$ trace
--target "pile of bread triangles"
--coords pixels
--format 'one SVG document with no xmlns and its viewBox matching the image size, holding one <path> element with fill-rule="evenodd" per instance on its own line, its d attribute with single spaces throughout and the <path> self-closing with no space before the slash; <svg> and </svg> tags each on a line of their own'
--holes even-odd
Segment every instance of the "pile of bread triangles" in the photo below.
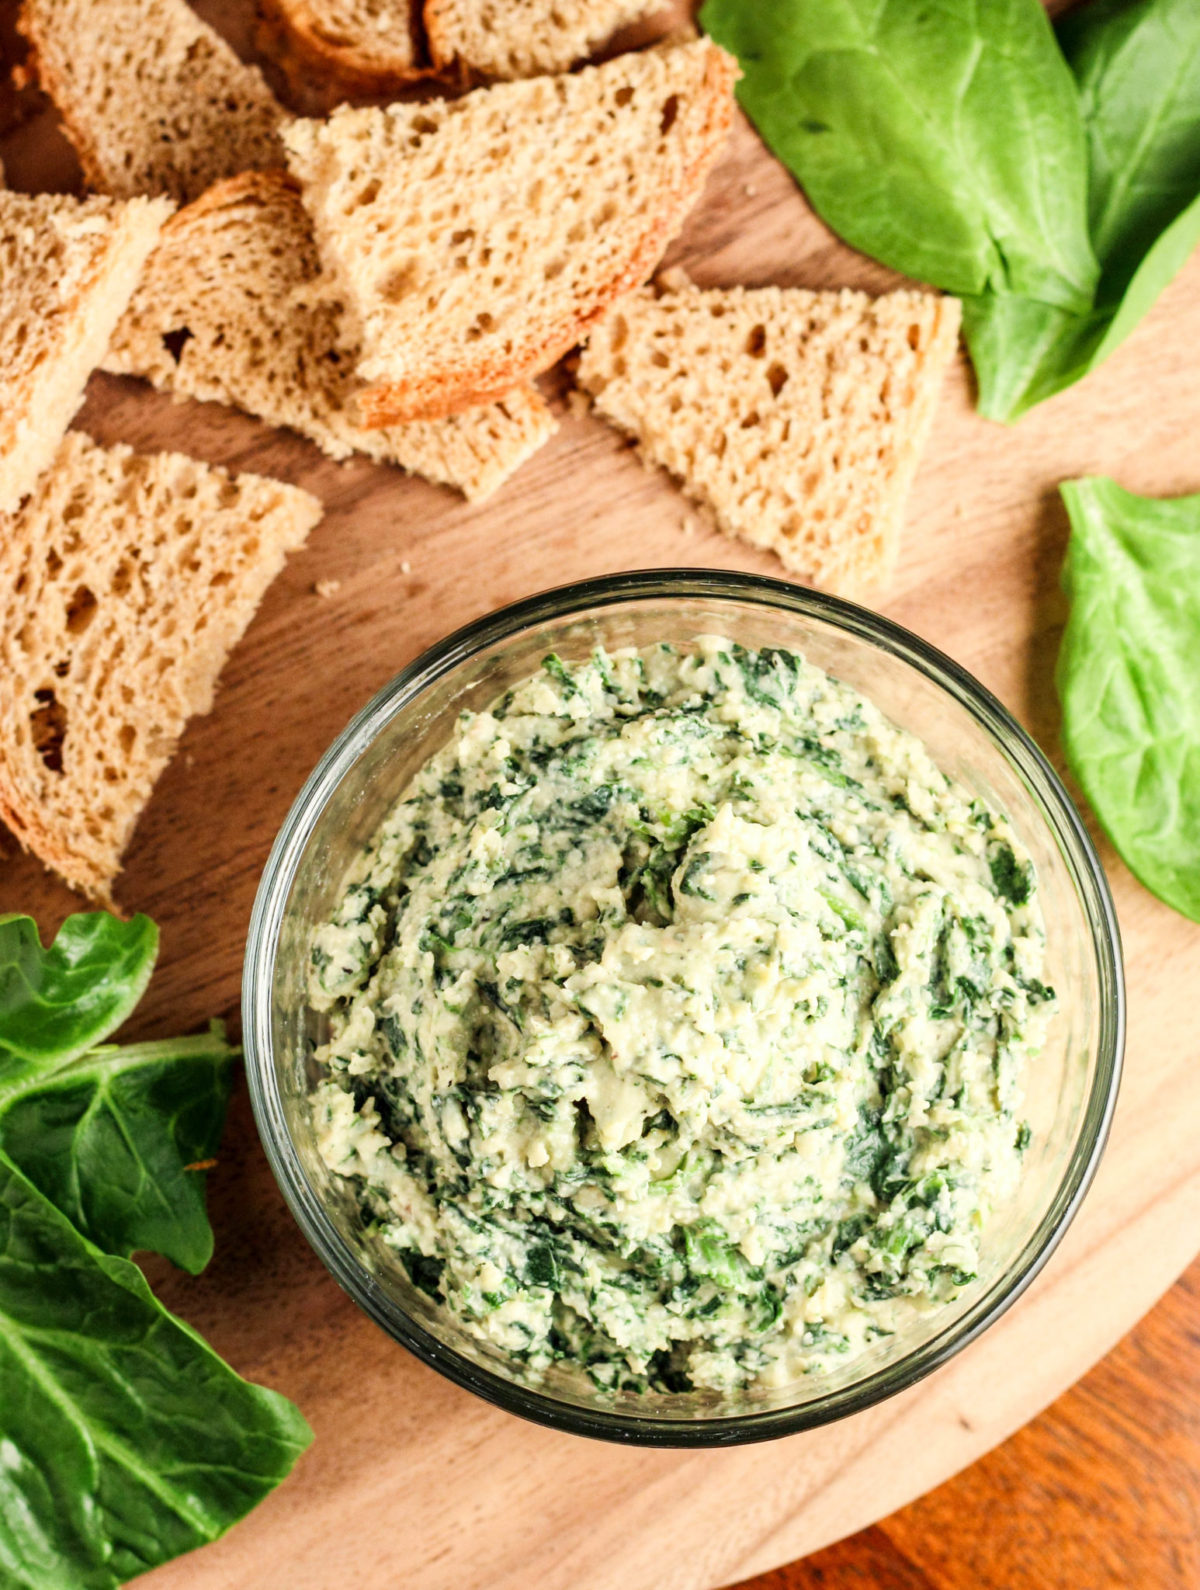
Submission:
<svg viewBox="0 0 1200 1590">
<path fill-rule="evenodd" d="M 105 898 L 136 819 L 189 714 L 209 705 L 217 672 L 284 557 L 321 515 L 308 494 L 252 476 L 236 478 L 186 458 L 102 448 L 67 427 L 94 367 L 143 377 L 174 394 L 227 403 L 306 436 L 337 458 L 358 451 L 483 499 L 554 433 L 557 423 L 534 378 L 580 345 L 577 379 L 602 413 L 675 474 L 727 532 L 777 551 L 787 566 L 838 591 L 868 590 L 889 568 L 905 492 L 957 334 L 957 303 L 931 295 L 695 288 L 683 280 L 646 286 L 701 190 L 732 123 L 735 63 L 712 43 L 694 38 L 577 65 L 618 27 L 654 8 L 643 0 L 428 0 L 418 29 L 408 0 L 273 0 L 269 9 L 288 80 L 328 98 L 407 95 L 387 105 L 342 104 L 320 119 L 289 115 L 265 81 L 181 0 L 25 0 L 22 18 L 34 71 L 76 147 L 92 198 L 0 193 L 0 589 L 0 814 L 21 840 L 81 889 Z"/>
</svg>

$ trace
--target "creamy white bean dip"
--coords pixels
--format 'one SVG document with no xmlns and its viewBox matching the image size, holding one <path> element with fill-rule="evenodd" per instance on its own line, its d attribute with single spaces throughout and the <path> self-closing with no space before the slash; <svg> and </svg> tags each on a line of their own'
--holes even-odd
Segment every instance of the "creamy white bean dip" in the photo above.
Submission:
<svg viewBox="0 0 1200 1590">
<path fill-rule="evenodd" d="M 1029 1131 L 1019 1119 L 1021 1069 L 1041 1045 L 1054 996 L 1041 980 L 1045 946 L 1034 873 L 1005 820 L 943 776 L 919 740 L 797 654 L 704 638 L 544 667 L 485 712 L 462 714 L 452 740 L 421 769 L 354 866 L 335 915 L 313 938 L 309 998 L 330 1024 L 313 1105 L 320 1154 L 356 1191 L 365 1219 L 420 1285 L 470 1328 L 538 1374 L 559 1361 L 578 1367 L 602 1390 L 773 1387 L 832 1367 L 957 1295 L 976 1274 L 988 1212 L 1012 1194 Z"/>
</svg>

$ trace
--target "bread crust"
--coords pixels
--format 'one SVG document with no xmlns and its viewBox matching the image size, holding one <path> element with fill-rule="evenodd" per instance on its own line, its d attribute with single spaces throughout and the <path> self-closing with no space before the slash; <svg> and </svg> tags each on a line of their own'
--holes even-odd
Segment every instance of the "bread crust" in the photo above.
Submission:
<svg viewBox="0 0 1200 1590">
<path fill-rule="evenodd" d="M 414 420 L 440 418 L 492 401 L 554 364 L 577 344 L 617 299 L 645 283 L 700 193 L 731 127 L 734 106 L 733 87 L 739 74 L 735 60 L 723 51 L 714 50 L 707 64 L 701 90 L 707 97 L 707 113 L 698 139 L 695 157 L 672 196 L 642 235 L 623 269 L 606 284 L 590 310 L 549 328 L 540 345 L 520 359 L 482 361 L 470 371 L 452 370 L 432 371 L 402 383 L 378 383 L 364 389 L 357 399 L 364 426 L 374 429 Z"/>
<path fill-rule="evenodd" d="M 207 217 L 247 198 L 256 198 L 268 203 L 275 192 L 299 193 L 299 184 L 284 168 L 270 168 L 265 170 L 242 172 L 215 182 L 196 199 L 176 210 L 167 220 L 161 234 L 164 238 L 188 231 L 193 226 L 204 221 Z"/>
<path fill-rule="evenodd" d="M 406 6 L 410 13 L 408 58 L 329 38 L 324 31 L 318 9 L 310 0 L 258 0 L 259 13 L 275 44 L 274 55 L 294 94 L 301 98 L 318 97 L 328 108 L 346 98 L 386 98 L 431 75 L 434 69 L 426 63 L 415 3 Z M 314 85 L 309 74 L 317 74 L 320 81 Z"/>
</svg>

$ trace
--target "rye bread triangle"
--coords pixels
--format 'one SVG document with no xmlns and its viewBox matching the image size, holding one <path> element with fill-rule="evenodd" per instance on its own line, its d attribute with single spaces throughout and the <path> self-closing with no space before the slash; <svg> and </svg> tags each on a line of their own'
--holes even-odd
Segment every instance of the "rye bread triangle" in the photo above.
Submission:
<svg viewBox="0 0 1200 1590">
<path fill-rule="evenodd" d="M 52 464 L 15 514 L 0 516 L 0 587 L 8 593 L 0 615 L 0 818 L 24 845 L 81 892 L 106 903 L 131 832 L 189 717 L 209 710 L 218 674 L 288 552 L 299 546 L 322 513 L 320 504 L 305 491 L 254 475 L 233 475 L 176 453 L 140 455 L 123 445 L 105 449 L 80 432 L 69 432 Z"/>
<path fill-rule="evenodd" d="M 427 0 L 423 7 L 418 0 L 258 0 L 270 33 L 272 53 L 300 101 L 335 105 L 349 99 L 394 98 L 413 82 L 433 74 L 466 81 L 509 80 L 566 70 L 608 44 L 620 28 L 662 9 L 662 0 Z"/>
<path fill-rule="evenodd" d="M 703 290 L 683 281 L 659 293 L 647 289 L 622 300 L 592 333 L 576 376 L 602 415 L 637 441 L 644 458 L 668 469 L 727 534 L 775 552 L 787 568 L 842 596 L 879 593 L 891 574 L 907 495 L 956 344 L 961 306 L 952 298 L 907 289 L 872 298 L 858 291 L 816 292 L 795 288 Z"/>
<path fill-rule="evenodd" d="M 230 47 L 184 0 L 24 0 L 18 24 L 31 44 L 31 59 L 42 87 L 53 100 L 77 152 L 89 187 L 114 195 L 162 194 L 183 201 L 196 197 L 215 180 L 245 170 L 279 166 L 283 158 L 277 130 L 287 116 L 256 67 L 242 62 Z"/>
<path fill-rule="evenodd" d="M 392 96 L 430 70 L 418 36 L 418 0 L 257 0 L 269 31 L 272 53 L 288 78 L 289 87 L 301 103 L 313 101 L 331 106 L 348 99 Z"/>
<path fill-rule="evenodd" d="M 177 213 L 167 225 L 109 347 L 104 369 L 144 377 L 163 390 L 236 406 L 274 425 L 291 427 L 339 460 L 357 451 L 459 489 L 472 501 L 487 497 L 557 429 L 555 419 L 536 389 L 527 384 L 493 403 L 450 418 L 378 430 L 364 429 L 358 421 L 354 354 L 339 345 L 338 306 L 309 291 L 320 270 L 311 226 L 294 181 L 281 171 L 243 174 L 219 183 Z"/>
<path fill-rule="evenodd" d="M 289 162 L 312 218 L 330 293 L 345 307 L 347 338 L 362 349 L 358 372 L 369 385 L 360 402 L 365 421 L 374 426 L 446 415 L 500 396 L 562 357 L 617 298 L 646 279 L 697 197 L 731 125 L 736 64 L 714 44 L 701 41 L 624 56 L 571 74 L 494 85 L 456 100 L 376 108 L 340 108 L 326 121 L 298 120 L 284 133 Z"/>
</svg>

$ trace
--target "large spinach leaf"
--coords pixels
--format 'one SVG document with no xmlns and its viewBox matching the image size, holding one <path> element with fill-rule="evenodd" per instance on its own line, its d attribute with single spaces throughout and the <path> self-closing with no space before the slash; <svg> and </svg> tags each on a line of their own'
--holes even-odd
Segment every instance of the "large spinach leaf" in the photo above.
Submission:
<svg viewBox="0 0 1200 1590">
<path fill-rule="evenodd" d="M 1200 495 L 1159 502 L 1129 494 L 1109 479 L 1068 481 L 1061 489 L 1071 521 L 1071 536 L 1062 579 L 1072 606 L 1058 661 L 1057 682 L 1063 710 L 1063 740 L 1069 764 L 1120 855 L 1138 879 L 1167 904 L 1200 922 L 1200 698 L 1196 686 L 1200 641 Z"/>
<path fill-rule="evenodd" d="M 252 1508 L 289 1470 L 311 1436 L 299 1412 L 281 1395 L 243 1382 L 194 1332 L 158 1305 L 136 1265 L 100 1252 L 0 1153 L 0 1426 L 3 1460 L 0 1476 L 0 1582 L 19 1590 L 106 1590 L 218 1535 Z"/>
<path fill-rule="evenodd" d="M 234 1053 L 217 1026 L 201 1037 L 126 1046 L 102 1044 L 140 997 L 153 966 L 158 932 L 145 917 L 123 924 L 103 913 L 70 918 L 49 950 L 42 949 L 30 918 L 0 918 L 0 1541 L 0 1582 L 27 1590 L 105 1590 L 223 1532 L 285 1476 L 311 1436 L 302 1417 L 285 1398 L 242 1381 L 194 1332 L 159 1305 L 127 1255 L 140 1248 L 161 1252 L 193 1272 L 203 1267 L 213 1247 L 199 1162 L 212 1156 L 224 1122 Z"/>
<path fill-rule="evenodd" d="M 990 417 L 1011 421 L 1096 368 L 1134 329 L 1200 241 L 1200 6 L 1193 0 L 1097 0 L 1070 13 L 1059 27 L 1063 47 L 1078 81 L 1088 149 L 1090 231 L 1102 271 L 1092 306 L 1080 315 L 1033 295 L 989 293 L 964 300 L 964 331 L 979 380 L 979 410 Z"/>
<path fill-rule="evenodd" d="M 1038 0 L 724 0 L 706 0 L 700 19 L 710 34 L 737 56 L 743 71 L 738 98 L 769 146 L 801 182 L 818 213 L 849 243 L 898 270 L 959 294 L 1015 293 L 1080 313 L 1090 309 L 1098 273 L 1087 233 L 1085 148 L 1076 87 Z"/>
<path fill-rule="evenodd" d="M 138 1249 L 159 1252 L 196 1274 L 211 1258 L 212 1232 L 205 1212 L 203 1175 L 187 1168 L 211 1157 L 221 1136 L 235 1055 L 218 1028 L 202 1037 L 120 1047 L 100 1045 L 137 1005 L 150 976 L 159 944 L 156 926 L 143 915 L 125 923 L 101 911 L 69 917 L 50 949 L 43 949 L 31 918 L 14 916 L 0 920 L 0 1147 L 77 1227 L 107 1252 L 128 1256 Z"/>
</svg>

